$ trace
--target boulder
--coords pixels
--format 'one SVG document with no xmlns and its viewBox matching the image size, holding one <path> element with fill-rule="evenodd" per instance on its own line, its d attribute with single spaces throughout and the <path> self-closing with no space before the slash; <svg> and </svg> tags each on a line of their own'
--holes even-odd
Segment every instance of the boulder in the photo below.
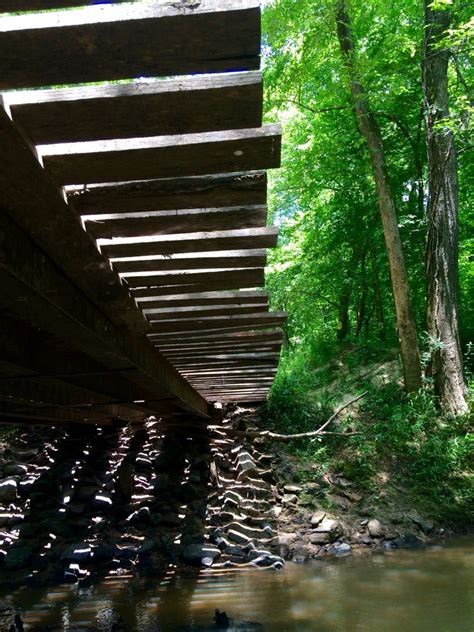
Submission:
<svg viewBox="0 0 474 632">
<path fill-rule="evenodd" d="M 326 512 L 321 510 L 314 513 L 311 519 L 311 524 L 313 527 L 317 527 L 323 520 L 326 516 Z"/>
<path fill-rule="evenodd" d="M 191 544 L 185 548 L 182 554 L 183 559 L 186 564 L 210 566 L 221 556 L 221 552 L 218 548 L 211 545 L 197 544 Z"/>
<path fill-rule="evenodd" d="M 92 550 L 89 544 L 85 543 L 77 543 L 68 547 L 62 554 L 60 559 L 63 561 L 75 562 L 76 563 L 85 561 L 90 559 L 92 554 Z"/>
<path fill-rule="evenodd" d="M 393 540 L 393 544 L 395 548 L 414 549 L 419 549 L 424 548 L 424 544 L 422 540 L 415 535 L 410 533 L 408 533 L 400 536 Z"/>
<path fill-rule="evenodd" d="M 33 554 L 32 549 L 24 544 L 20 546 L 13 546 L 8 550 L 7 555 L 4 560 L 5 567 L 9 570 L 16 570 L 24 568 L 28 565 L 32 558 Z"/>
<path fill-rule="evenodd" d="M 341 536 L 343 531 L 340 522 L 336 520 L 325 517 L 309 536 L 309 541 L 313 544 L 325 544 L 334 542 Z"/>
<path fill-rule="evenodd" d="M 7 479 L 0 481 L 0 503 L 9 503 L 14 502 L 17 498 L 17 484 L 16 480 L 12 479 Z"/>
<path fill-rule="evenodd" d="M 371 537 L 376 538 L 380 538 L 384 536 L 384 529 L 380 521 L 376 519 L 373 519 L 369 521 L 367 525 L 368 531 Z"/>
<path fill-rule="evenodd" d="M 10 464 L 4 467 L 4 474 L 7 476 L 25 476 L 27 473 L 27 468 L 25 465 L 17 464 Z"/>
<path fill-rule="evenodd" d="M 334 555 L 338 557 L 343 557 L 351 554 L 352 552 L 351 546 L 347 543 L 334 543 L 328 550 L 329 554 Z"/>
<path fill-rule="evenodd" d="M 282 498 L 282 501 L 283 505 L 288 505 L 293 504 L 297 502 L 298 498 L 295 494 L 284 494 Z"/>
</svg>

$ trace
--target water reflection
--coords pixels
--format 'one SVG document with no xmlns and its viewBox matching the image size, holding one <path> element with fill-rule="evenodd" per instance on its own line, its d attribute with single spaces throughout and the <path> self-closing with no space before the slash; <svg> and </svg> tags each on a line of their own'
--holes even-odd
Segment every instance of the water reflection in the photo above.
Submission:
<svg viewBox="0 0 474 632">
<path fill-rule="evenodd" d="M 47 591 L 24 589 L 3 597 L 2 606 L 10 605 L 21 613 L 27 630 L 37 627 L 55 630 L 111 630 L 114 622 L 120 619 L 128 630 L 171 632 L 188 629 L 203 629 L 210 625 L 215 608 L 224 610 L 238 621 L 255 621 L 264 625 L 267 632 L 466 632 L 474 631 L 474 538 L 462 540 L 445 548 L 439 547 L 420 552 L 396 552 L 377 556 L 340 560 L 303 566 L 289 565 L 281 572 L 225 569 L 196 571 L 183 577 L 172 564 L 161 581 L 143 583 L 132 576 L 108 577 L 96 586 L 85 588 L 66 585 Z"/>
</svg>

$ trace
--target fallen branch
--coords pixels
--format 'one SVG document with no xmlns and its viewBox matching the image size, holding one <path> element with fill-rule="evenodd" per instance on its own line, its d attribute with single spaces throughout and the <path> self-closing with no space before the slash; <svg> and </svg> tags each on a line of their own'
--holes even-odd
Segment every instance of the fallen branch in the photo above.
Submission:
<svg viewBox="0 0 474 632">
<path fill-rule="evenodd" d="M 216 430 L 223 431 L 234 436 L 245 438 L 263 438 L 276 441 L 288 442 L 294 440 L 312 438 L 325 435 L 342 436 L 349 436 L 360 435 L 360 432 L 336 432 L 324 431 L 328 426 L 347 408 L 367 395 L 368 391 L 365 392 L 351 400 L 336 410 L 326 422 L 316 430 L 304 433 L 290 434 L 289 435 L 276 433 L 269 431 L 240 431 L 229 428 L 229 429 L 222 426 L 209 426 L 210 430 Z"/>
</svg>

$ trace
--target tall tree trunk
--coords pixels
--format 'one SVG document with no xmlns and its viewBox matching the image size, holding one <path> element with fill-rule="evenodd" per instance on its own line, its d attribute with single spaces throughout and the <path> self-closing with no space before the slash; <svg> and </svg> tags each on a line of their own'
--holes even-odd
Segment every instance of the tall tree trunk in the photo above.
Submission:
<svg viewBox="0 0 474 632">
<path fill-rule="evenodd" d="M 389 182 L 382 138 L 379 125 L 369 107 L 365 91 L 357 76 L 354 60 L 354 46 L 350 21 L 345 0 L 336 0 L 336 18 L 337 32 L 344 63 L 350 79 L 352 99 L 360 132 L 367 142 L 377 193 L 389 262 L 396 313 L 397 327 L 400 346 L 406 392 L 418 391 L 422 383 L 420 357 L 415 324 L 410 298 L 408 280 L 396 215 L 395 205 Z"/>
<path fill-rule="evenodd" d="M 458 199 L 457 164 L 453 133 L 443 122 L 449 115 L 448 92 L 448 71 L 449 51 L 438 44 L 450 25 L 450 14 L 448 10 L 435 10 L 430 7 L 432 0 L 424 0 L 425 14 L 423 78 L 429 176 L 428 229 L 426 252 L 427 304 L 427 322 L 428 332 L 434 343 L 431 360 L 431 371 L 434 378 L 434 386 L 442 408 L 447 414 L 458 415 L 467 411 L 466 388 L 463 376 L 458 321 L 458 229 L 457 225 Z"/>
<path fill-rule="evenodd" d="M 379 325 L 379 336 L 382 341 L 386 341 L 386 328 L 380 283 L 375 246 L 373 244 L 370 251 L 371 257 L 373 279 L 373 286 L 375 310 L 377 321 Z"/>
</svg>

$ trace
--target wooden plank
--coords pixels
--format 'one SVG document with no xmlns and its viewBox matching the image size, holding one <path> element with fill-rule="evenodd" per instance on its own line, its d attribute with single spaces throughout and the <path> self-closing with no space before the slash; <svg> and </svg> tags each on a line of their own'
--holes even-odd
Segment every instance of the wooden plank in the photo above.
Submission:
<svg viewBox="0 0 474 632">
<path fill-rule="evenodd" d="M 92 238 L 83 230 L 78 217 L 71 206 L 66 203 L 62 195 L 44 171 L 27 141 L 10 119 L 0 102 L 0 134 L 2 154 L 2 166 L 0 170 L 0 207 L 6 212 L 26 231 L 60 268 L 112 321 L 139 332 L 147 331 L 147 323 L 129 295 L 128 291 L 103 255 L 98 250 Z"/>
<path fill-rule="evenodd" d="M 60 344 L 61 339 L 78 351 L 111 369 L 128 370 L 126 378 L 153 392 L 168 394 L 180 400 L 184 408 L 188 407 L 202 414 L 208 414 L 205 402 L 173 368 L 145 339 L 139 338 L 116 326 L 97 309 L 63 274 L 45 255 L 43 251 L 12 221 L 5 212 L 0 217 L 0 234 L 7 236 L 2 243 L 2 256 L 0 260 L 0 309 L 12 314 L 55 336 Z"/>
<path fill-rule="evenodd" d="M 199 350 L 194 350 L 191 355 L 189 351 L 175 352 L 162 352 L 163 356 L 167 358 L 171 363 L 175 364 L 180 359 L 186 359 L 190 357 L 194 358 L 201 357 L 214 357 L 215 354 L 219 354 L 227 352 L 233 356 L 231 357 L 237 357 L 243 354 L 254 353 L 280 353 L 280 345 L 258 345 L 243 347 L 225 346 L 216 347 Z"/>
<path fill-rule="evenodd" d="M 137 82 L 47 90 L 15 91 L 4 95 L 15 121 L 21 124 L 35 144 L 42 144 L 85 141 L 160 135 L 178 134 L 258 127 L 262 124 L 262 112 L 263 94 L 261 72 L 252 72 L 223 75 L 190 77 L 181 79 L 141 81 Z"/>
<path fill-rule="evenodd" d="M 202 327 L 202 329 L 210 328 L 215 329 L 233 327 L 263 325 L 268 327 L 274 325 L 283 324 L 286 320 L 287 314 L 283 312 L 273 312 L 266 314 L 239 315 L 224 317 L 219 316 L 215 317 L 195 318 L 181 319 L 176 321 L 156 322 L 151 320 L 152 330 L 161 333 L 180 331 L 193 331 Z"/>
<path fill-rule="evenodd" d="M 267 208 L 264 204 L 259 206 L 229 207 L 210 209 L 195 209 L 148 212 L 141 214 L 98 216 L 88 216 L 82 217 L 87 231 L 97 239 L 107 239 L 184 233 L 225 230 L 229 228 L 240 229 L 263 227 L 267 225 Z"/>
<path fill-rule="evenodd" d="M 130 275 L 124 278 L 130 288 L 135 288 L 154 287 L 163 288 L 163 286 L 187 286 L 191 284 L 199 284 L 213 286 L 219 285 L 226 289 L 244 287 L 255 287 L 264 285 L 264 268 L 247 268 L 234 270 L 190 271 L 180 272 L 165 272 L 146 275 L 132 276 Z"/>
<path fill-rule="evenodd" d="M 167 235 L 140 239 L 127 238 L 121 241 L 105 240 L 99 242 L 101 252 L 108 258 L 166 255 L 178 253 L 208 252 L 222 250 L 234 250 L 268 248 L 277 246 L 278 228 L 274 227 L 266 227 L 241 230 L 230 230 L 214 232 L 189 233 L 177 235 Z"/>
<path fill-rule="evenodd" d="M 43 160 L 45 168 L 59 185 L 81 184 L 157 178 L 168 178 L 274 168 L 280 167 L 281 147 L 281 127 L 277 125 L 267 125 L 259 128 L 210 132 L 199 134 L 191 134 L 59 144 L 39 145 L 38 150 Z"/>
<path fill-rule="evenodd" d="M 220 307 L 214 306 L 208 309 L 196 308 L 184 308 L 184 310 L 177 308 L 169 311 L 159 310 L 145 310 L 144 312 L 147 317 L 157 322 L 193 317 L 222 316 L 237 314 L 248 314 L 261 312 L 268 313 L 268 305 L 229 306 Z"/>
<path fill-rule="evenodd" d="M 199 348 L 207 345 L 220 344 L 234 345 L 241 344 L 253 344 L 263 342 L 263 343 L 282 344 L 283 340 L 283 336 L 282 331 L 274 330 L 264 332 L 238 332 L 233 334 L 213 335 L 198 335 L 194 338 L 182 341 L 178 340 L 173 340 L 160 343 L 160 349 L 166 350 L 169 349 L 188 349 Z"/>
<path fill-rule="evenodd" d="M 135 258 L 112 260 L 113 267 L 118 273 L 137 272 L 205 269 L 209 270 L 222 268 L 223 261 L 227 269 L 234 268 L 257 268 L 266 266 L 266 250 L 223 251 L 206 253 L 196 253 L 146 258 Z"/>
<path fill-rule="evenodd" d="M 126 5 L 111 5 L 95 6 L 55 13 L 54 12 L 0 17 L 0 57 L 2 61 L 2 74 L 0 78 L 0 90 L 123 79 L 133 77 L 151 77 L 258 69 L 260 64 L 260 15 L 259 2 L 252 0 L 228 0 L 221 2 L 206 0 L 191 4 L 155 1 L 136 3 L 132 10 Z"/>
<path fill-rule="evenodd" d="M 160 342 L 174 340 L 184 341 L 191 339 L 196 339 L 200 336 L 215 335 L 222 335 L 230 333 L 237 333 L 259 331 L 268 331 L 272 326 L 265 323 L 259 324 L 251 323 L 253 324 L 218 328 L 214 328 L 209 326 L 203 327 L 190 331 L 180 331 L 159 333 L 155 332 L 151 334 L 147 334 L 147 338 L 152 342 L 159 346 Z"/>
<path fill-rule="evenodd" d="M 177 307 L 182 308 L 186 307 L 234 304 L 242 305 L 249 304 L 261 304 L 268 305 L 268 292 L 264 290 L 257 290 L 253 291 L 243 290 L 238 291 L 230 291 L 210 292 L 176 295 L 164 295 L 159 297 L 137 298 L 138 304 L 142 309 L 165 308 Z"/>
<path fill-rule="evenodd" d="M 75 207 L 80 214 L 117 213 L 126 213 L 174 209 L 213 208 L 220 205 L 227 206 L 252 205 L 265 204 L 267 193 L 267 177 L 265 172 L 208 175 L 185 178 L 175 178 L 127 182 L 108 185 L 90 184 L 80 187 L 72 186 L 67 188 L 68 199 L 72 199 Z"/>
<path fill-rule="evenodd" d="M 68 8 L 73 7 L 102 4 L 106 4 L 108 0 L 101 0 L 97 3 L 96 0 L 0 0 L 0 12 L 39 11 Z M 135 0 L 114 0 L 114 3 L 127 2 L 133 1 Z"/>
</svg>

